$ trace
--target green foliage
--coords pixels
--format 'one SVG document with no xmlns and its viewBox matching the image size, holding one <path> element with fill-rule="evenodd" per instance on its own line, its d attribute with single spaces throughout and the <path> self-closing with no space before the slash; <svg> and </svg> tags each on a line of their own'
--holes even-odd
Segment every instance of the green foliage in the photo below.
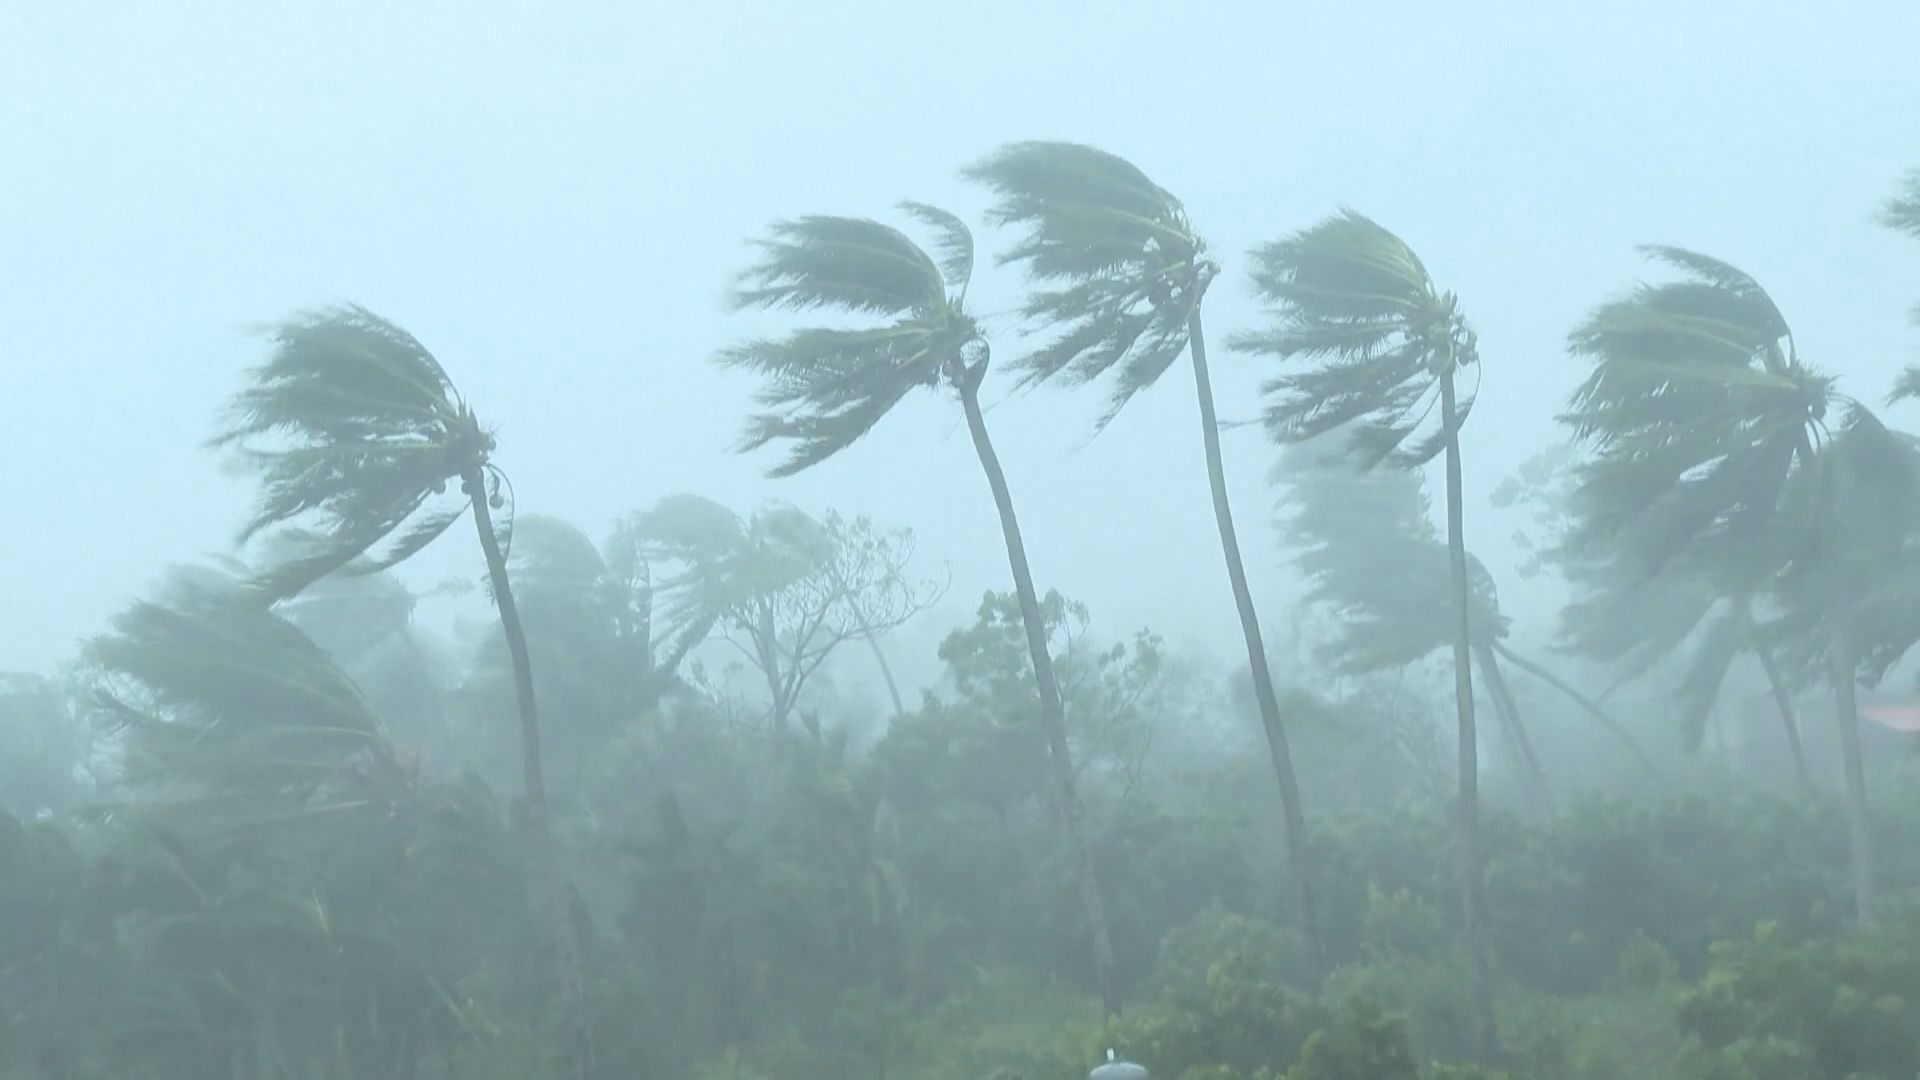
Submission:
<svg viewBox="0 0 1920 1080">
<path fill-rule="evenodd" d="M 1791 1076 L 1827 1080 L 1864 1076 L 1906 1077 L 1920 1070 L 1920 1047 L 1912 1036 L 1920 1022 L 1920 917 L 1913 910 L 1850 938 L 1798 940 L 1771 924 L 1764 924 L 1748 939 L 1716 944 L 1711 972 L 1682 996 L 1677 1012 L 1681 1023 L 1723 1074 L 1769 1080 Z"/>
<path fill-rule="evenodd" d="M 290 597 L 316 580 L 343 569 L 378 570 L 401 563 L 443 533 L 481 492 L 467 491 L 458 503 L 433 505 L 449 483 L 492 473 L 489 458 L 496 444 L 458 394 L 443 367 L 419 341 L 389 321 L 357 306 L 292 317 L 273 329 L 274 353 L 251 373 L 251 385 L 234 396 L 228 407 L 228 424 L 209 445 L 238 450 L 240 461 L 261 473 L 259 505 L 241 533 L 242 540 L 276 527 L 288 556 L 260 580 L 271 596 Z M 372 549 L 391 538 L 391 546 L 375 554 Z"/>
<path fill-rule="evenodd" d="M 1341 430 L 1354 457 L 1364 469 L 1386 461 L 1413 466 L 1432 460 L 1446 445 L 1447 432 L 1429 423 L 1441 378 L 1478 362 L 1477 341 L 1451 293 L 1439 293 L 1419 258 L 1401 239 L 1362 214 L 1347 210 L 1253 252 L 1255 288 L 1273 310 L 1271 328 L 1235 337 L 1232 348 L 1283 362 L 1322 360 L 1325 366 L 1276 376 L 1265 385 L 1267 433 L 1278 443 L 1301 442 Z M 1473 395 L 1461 400 L 1460 421 L 1471 412 Z"/>
<path fill-rule="evenodd" d="M 1318 441 L 1286 446 L 1271 478 L 1286 485 L 1284 533 L 1298 553 L 1293 563 L 1310 585 L 1304 599 L 1332 616 L 1333 635 L 1317 646 L 1316 657 L 1340 674 L 1359 674 L 1404 667 L 1450 644 L 1455 630 L 1445 542 L 1436 535 L 1421 475 L 1408 471 L 1362 470 Z M 1473 605 L 1469 620 L 1478 644 L 1505 638 L 1510 622 L 1500 611 L 1495 583 L 1485 566 L 1469 553 Z"/>
<path fill-rule="evenodd" d="M 757 339 L 726 350 L 717 356 L 718 363 L 759 373 L 764 380 L 756 400 L 769 410 L 751 419 L 741 449 L 749 451 L 779 440 L 794 444 L 786 460 L 771 471 L 773 476 L 788 476 L 818 464 L 856 442 L 913 390 L 946 383 L 958 392 L 972 392 L 985 368 L 985 344 L 979 327 L 965 309 L 965 294 L 972 265 L 970 233 L 959 219 L 929 206 L 908 204 L 910 214 L 935 225 L 943 258 L 940 263 L 899 230 L 872 220 L 817 215 L 776 223 L 759 245 L 762 259 L 742 274 L 733 299 L 737 308 L 824 310 L 891 320 L 862 328 L 810 327 L 776 338 Z"/>
<path fill-rule="evenodd" d="M 967 177 L 988 187 L 998 198 L 987 215 L 993 223 L 1023 230 L 999 262 L 1022 265 L 1038 287 L 1026 300 L 1024 314 L 1037 328 L 1054 331 L 1055 337 L 1020 362 L 1023 382 L 1030 385 L 1061 378 L 1077 385 L 1107 379 L 1111 384 L 1109 406 L 1099 422 L 1104 428 L 1135 394 L 1154 384 L 1187 348 L 1191 319 L 1216 271 L 1180 202 L 1125 159 L 1091 146 L 1055 141 L 1011 143 L 966 171 Z"/>
</svg>

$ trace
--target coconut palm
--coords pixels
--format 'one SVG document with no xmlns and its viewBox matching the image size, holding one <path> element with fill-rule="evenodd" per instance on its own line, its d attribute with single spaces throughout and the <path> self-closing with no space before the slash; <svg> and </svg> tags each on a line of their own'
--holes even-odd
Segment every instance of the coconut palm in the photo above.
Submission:
<svg viewBox="0 0 1920 1080">
<path fill-rule="evenodd" d="M 1496 1039 L 1484 933 L 1483 870 L 1479 838 L 1477 736 L 1472 679 L 1472 589 L 1464 537 L 1458 433 L 1472 406 L 1473 394 L 1460 395 L 1455 374 L 1478 363 L 1476 338 L 1459 310 L 1455 295 L 1438 290 L 1420 259 L 1397 235 L 1350 209 L 1254 251 L 1256 291 L 1274 308 L 1271 328 L 1234 339 L 1233 348 L 1283 362 L 1322 361 L 1316 366 L 1283 372 L 1266 383 L 1268 435 L 1282 443 L 1303 442 L 1339 430 L 1356 466 L 1422 467 L 1444 451 L 1447 533 L 1459 757 L 1459 852 L 1464 911 L 1473 964 L 1480 1044 L 1490 1052 Z M 1430 422 L 1437 401 L 1440 422 Z"/>
<path fill-rule="evenodd" d="M 1891 647 L 1888 639 L 1863 633 L 1860 562 L 1869 559 L 1881 574 L 1898 564 L 1885 556 L 1905 543 L 1900 520 L 1863 527 L 1849 520 L 1870 507 L 1857 493 L 1870 487 L 1882 498 L 1903 482 L 1886 462 L 1903 460 L 1897 438 L 1799 355 L 1790 327 L 1772 299 L 1751 276 L 1727 263 L 1676 247 L 1647 247 L 1649 257 L 1682 271 L 1683 280 L 1646 286 L 1596 309 L 1570 336 L 1572 352 L 1593 362 L 1592 372 L 1576 393 L 1567 421 L 1596 454 L 1582 471 L 1569 550 L 1609 566 L 1626 588 L 1652 586 L 1678 566 L 1742 609 L 1753 596 L 1773 595 L 1785 610 L 1758 633 L 1763 648 L 1802 656 L 1798 669 L 1823 673 L 1834 695 L 1846 775 L 1858 915 L 1871 918 L 1873 855 L 1853 689 L 1873 657 Z M 1840 436 L 1830 429 L 1829 414 L 1841 412 Z M 1859 478 L 1878 473 L 1871 486 Z"/>
<path fill-rule="evenodd" d="M 399 564 L 439 537 L 470 509 L 514 667 L 528 821 L 541 867 L 538 883 L 554 892 L 545 905 L 556 922 L 562 987 L 580 1031 L 586 1030 L 571 926 L 562 913 L 550 839 L 538 713 L 525 635 L 508 576 L 506 549 L 511 523 L 497 527 L 491 511 L 506 508 L 510 488 L 491 456 L 497 444 L 431 351 L 405 330 L 358 305 L 292 316 L 272 329 L 273 352 L 230 403 L 227 422 L 209 445 L 233 450 L 261 476 L 260 499 L 239 537 L 243 543 L 262 534 L 276 535 L 294 551 L 258 577 L 253 586 L 267 599 L 284 599 L 332 572 L 373 572 Z M 459 497 L 445 500 L 449 484 L 458 484 Z M 589 1067 L 585 1050 L 577 1067 Z"/>
<path fill-rule="evenodd" d="M 1037 287 L 1024 306 L 1025 317 L 1055 336 L 1020 363 L 1023 386 L 1063 380 L 1075 385 L 1107 380 L 1110 401 L 1098 424 L 1103 429 L 1136 394 L 1152 385 L 1184 355 L 1189 356 L 1195 378 L 1204 455 L 1216 524 L 1248 656 L 1251 679 L 1282 800 L 1285 834 L 1299 897 L 1303 930 L 1317 973 L 1326 965 L 1314 897 L 1311 850 L 1288 738 L 1241 552 L 1228 493 L 1202 319 L 1202 299 L 1218 271 L 1180 201 L 1126 160 L 1096 148 L 1068 142 L 1028 141 L 1009 145 L 965 172 L 998 195 L 989 219 L 1024 231 L 1000 262 L 1023 264 Z"/>
<path fill-rule="evenodd" d="M 937 234 L 938 260 L 900 230 L 873 220 L 816 215 L 777 223 L 761 244 L 761 259 L 743 274 L 733 300 L 737 308 L 825 310 L 879 320 L 854 328 L 808 327 L 782 337 L 752 340 L 719 354 L 719 363 L 756 372 L 765 379 L 757 399 L 766 409 L 749 421 L 743 451 L 780 441 L 789 447 L 788 457 L 770 473 L 785 477 L 819 464 L 866 436 L 907 395 L 919 389 L 944 390 L 957 397 L 996 505 L 1022 614 L 1049 747 L 1049 764 L 1091 937 L 1094 966 L 1107 1012 L 1119 1011 L 1110 935 L 1073 769 L 1059 684 L 1046 639 L 1047 630 L 1008 485 L 986 426 L 979 393 L 991 359 L 987 338 L 965 304 L 974 264 L 974 240 L 963 222 L 947 211 L 911 202 L 901 209 Z"/>
</svg>

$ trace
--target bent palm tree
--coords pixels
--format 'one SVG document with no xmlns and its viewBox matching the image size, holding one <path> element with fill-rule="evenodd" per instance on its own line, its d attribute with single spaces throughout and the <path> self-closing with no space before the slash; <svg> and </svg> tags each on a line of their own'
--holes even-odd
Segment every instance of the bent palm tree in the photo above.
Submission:
<svg viewBox="0 0 1920 1080">
<path fill-rule="evenodd" d="M 1399 237 L 1358 213 L 1346 210 L 1292 236 L 1256 249 L 1254 279 L 1258 293 L 1275 308 L 1273 328 L 1234 339 L 1233 348 L 1283 361 L 1323 359 L 1321 366 L 1275 377 L 1267 383 L 1266 427 L 1272 439 L 1295 443 L 1340 430 L 1362 469 L 1388 463 L 1405 468 L 1421 467 L 1445 451 L 1447 543 L 1452 599 L 1456 713 L 1458 718 L 1459 852 L 1463 905 L 1473 964 L 1479 1043 L 1487 1053 L 1497 1044 L 1484 929 L 1484 873 L 1480 851 L 1477 736 L 1472 680 L 1472 593 L 1464 538 L 1459 428 L 1472 408 L 1472 394 L 1462 401 L 1455 384 L 1456 371 L 1478 362 L 1476 340 L 1451 293 L 1440 293 L 1415 253 Z M 1441 422 L 1428 424 L 1437 398 Z"/>
<path fill-rule="evenodd" d="M 253 583 L 266 599 L 286 599 L 331 572 L 372 572 L 396 565 L 423 549 L 471 509 L 514 669 L 528 818 L 542 870 L 539 885 L 556 890 L 545 905 L 557 924 L 560 972 L 582 1046 L 581 1071 L 588 1069 L 578 959 L 557 890 L 541 756 L 540 727 L 526 640 L 508 574 L 502 538 L 490 511 L 507 505 L 502 474 L 491 458 L 495 443 L 435 357 L 414 336 L 362 307 L 350 306 L 292 317 L 273 329 L 274 350 L 230 403 L 228 424 L 209 445 L 235 449 L 262 477 L 260 500 L 240 536 L 242 542 L 276 528 L 295 551 Z M 455 481 L 463 498 L 434 506 Z"/>
<path fill-rule="evenodd" d="M 1139 392 L 1154 384 L 1185 353 L 1190 357 L 1195 378 L 1204 454 L 1216 524 L 1247 652 L 1252 682 L 1282 799 L 1285 833 L 1301 907 L 1302 925 L 1316 976 L 1324 974 L 1325 958 L 1314 897 L 1311 849 L 1289 743 L 1244 565 L 1229 499 L 1200 309 L 1206 291 L 1218 272 L 1180 202 L 1124 159 L 1094 148 L 1066 142 L 1033 141 L 1011 144 L 966 172 L 999 195 L 990 219 L 1027 230 L 1000 262 L 1023 263 L 1040 288 L 1026 301 L 1025 316 L 1059 332 L 1055 338 L 1021 363 L 1024 386 L 1064 379 L 1077 385 L 1108 378 L 1112 385 L 1109 407 L 1098 422 L 1102 429 Z"/>
<path fill-rule="evenodd" d="M 1857 910 L 1863 922 L 1871 916 L 1873 855 L 1853 696 L 1868 643 L 1834 607 L 1852 602 L 1822 566 L 1854 565 L 1846 543 L 1833 537 L 1853 458 L 1882 459 L 1892 438 L 1862 407 L 1834 391 L 1834 380 L 1801 361 L 1788 323 L 1754 278 L 1726 263 L 1676 247 L 1647 247 L 1646 254 L 1686 273 L 1686 280 L 1647 287 L 1597 308 L 1570 338 L 1573 353 L 1593 360 L 1593 372 L 1577 392 L 1567 422 L 1596 450 L 1578 489 L 1579 521 L 1567 540 L 1571 550 L 1609 565 L 1628 588 L 1650 585 L 1676 566 L 1695 567 L 1713 589 L 1740 608 L 1762 592 L 1781 597 L 1786 613 L 1755 635 L 1763 650 L 1807 650 L 1813 641 L 1824 663 L 1797 666 L 1823 672 L 1834 695 L 1846 773 Z M 1826 417 L 1836 403 L 1846 409 L 1845 445 L 1874 449 L 1835 457 Z M 1824 590 L 1786 588 L 1796 579 L 1821 581 Z"/>
<path fill-rule="evenodd" d="M 882 318 L 880 325 L 853 329 L 816 327 L 797 330 L 784 337 L 751 341 L 720 354 L 718 362 L 759 372 L 766 380 L 757 398 L 768 410 L 750 420 L 743 451 L 781 440 L 791 446 L 788 458 L 770 472 L 785 477 L 819 464 L 864 437 L 893 407 L 916 389 L 946 389 L 958 397 L 995 502 L 1018 596 L 1048 739 L 1050 766 L 1091 936 L 1095 972 L 1108 1014 L 1119 1011 L 1110 935 L 1074 775 L 1059 684 L 1046 639 L 1047 629 L 1005 476 L 987 430 L 979 394 L 991 358 L 988 343 L 964 302 L 974 263 L 974 242 L 965 224 L 948 212 L 910 202 L 902 209 L 939 233 L 939 262 L 898 229 L 870 220 L 818 215 L 779 223 L 762 245 L 762 259 L 744 274 L 734 300 L 738 308 L 824 309 Z"/>
</svg>

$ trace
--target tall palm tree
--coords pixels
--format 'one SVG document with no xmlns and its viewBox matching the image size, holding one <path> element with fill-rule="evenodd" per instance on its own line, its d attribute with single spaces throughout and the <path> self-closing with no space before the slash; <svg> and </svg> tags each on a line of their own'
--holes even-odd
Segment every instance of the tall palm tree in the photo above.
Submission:
<svg viewBox="0 0 1920 1080">
<path fill-rule="evenodd" d="M 1484 928 L 1484 875 L 1479 828 L 1477 734 L 1472 679 L 1472 588 L 1464 539 L 1459 431 L 1474 401 L 1456 388 L 1456 372 L 1478 362 L 1476 338 L 1459 310 L 1455 295 L 1439 291 L 1421 261 L 1397 235 L 1350 209 L 1254 251 L 1256 291 L 1274 308 L 1271 328 L 1234 339 L 1233 348 L 1283 361 L 1320 360 L 1319 366 L 1278 375 L 1267 383 L 1266 427 L 1271 437 L 1283 443 L 1304 441 L 1341 430 L 1357 466 L 1422 467 L 1444 451 L 1448 563 L 1452 597 L 1455 700 L 1458 725 L 1459 853 L 1463 906 L 1473 966 L 1479 1045 L 1489 1054 L 1497 1043 Z M 1428 423 L 1437 399 L 1439 424 Z"/>
<path fill-rule="evenodd" d="M 1594 450 L 1577 491 L 1579 519 L 1567 542 L 1573 549 L 1607 561 L 1629 588 L 1650 586 L 1675 567 L 1686 567 L 1738 606 L 1763 593 L 1782 604 L 1785 612 L 1757 633 L 1764 649 L 1802 656 L 1798 669 L 1823 673 L 1834 698 L 1845 766 L 1857 910 L 1862 922 L 1871 917 L 1873 856 L 1854 690 L 1874 652 L 1887 644 L 1861 632 L 1858 561 L 1887 535 L 1898 551 L 1900 522 L 1868 529 L 1848 519 L 1864 512 L 1857 476 L 1900 458 L 1892 433 L 1800 357 L 1790 327 L 1769 295 L 1749 274 L 1719 260 L 1674 247 L 1647 247 L 1646 255 L 1683 272 L 1683 280 L 1647 286 L 1599 307 L 1571 334 L 1571 350 L 1594 364 L 1565 419 Z M 1832 434 L 1828 415 L 1842 412 L 1842 434 Z"/>
<path fill-rule="evenodd" d="M 760 373 L 765 381 L 757 399 L 767 410 L 750 420 L 743 451 L 778 441 L 790 444 L 789 457 L 770 472 L 785 477 L 819 464 L 857 442 L 915 389 L 944 389 L 957 397 L 998 511 L 1041 702 L 1051 771 L 1091 937 L 1094 967 L 1107 1013 L 1116 1015 L 1120 1005 L 1106 912 L 1074 777 L 1060 688 L 1047 643 L 1047 629 L 1005 475 L 986 426 L 979 393 L 990 362 L 989 342 L 964 303 L 974 264 L 973 235 L 955 215 L 924 204 L 906 203 L 901 209 L 937 234 L 937 260 L 900 230 L 872 220 L 816 215 L 778 223 L 761 243 L 762 258 L 743 274 L 733 300 L 738 308 L 822 310 L 877 317 L 880 323 L 857 328 L 808 327 L 777 338 L 750 341 L 720 354 L 719 363 Z"/>
<path fill-rule="evenodd" d="M 1245 568 L 1229 499 L 1202 318 L 1202 299 L 1218 271 L 1179 200 L 1126 160 L 1093 147 L 1060 141 L 1029 141 L 1009 145 L 965 172 L 998 195 L 989 219 L 1025 231 L 1000 262 L 1023 264 L 1038 287 L 1024 306 L 1027 318 L 1057 334 L 1020 364 L 1024 386 L 1062 380 L 1075 384 L 1109 380 L 1111 402 L 1098 423 L 1103 429 L 1136 394 L 1154 384 L 1185 353 L 1190 359 L 1195 380 L 1204 454 L 1216 524 L 1248 656 L 1251 678 L 1282 800 L 1285 834 L 1301 908 L 1302 927 L 1317 975 L 1324 973 L 1325 957 L 1314 896 L 1311 849 L 1290 746 Z"/>
<path fill-rule="evenodd" d="M 496 524 L 491 511 L 506 507 L 510 488 L 492 457 L 496 444 L 437 359 L 411 333 L 357 305 L 289 317 L 272 330 L 273 352 L 229 403 L 227 422 L 208 445 L 234 450 L 261 475 L 261 492 L 253 514 L 240 533 L 241 543 L 274 529 L 291 551 L 253 584 L 266 599 L 285 599 L 332 572 L 373 572 L 398 565 L 440 536 L 471 509 L 514 670 L 528 820 L 539 864 L 536 885 L 550 892 L 543 905 L 555 921 L 560 977 L 579 1041 L 577 1071 L 590 1069 L 576 942 L 563 908 L 549 826 L 538 713 L 525 635 L 509 578 L 505 551 L 511 523 Z M 443 499 L 451 482 L 459 484 L 460 498 Z"/>
</svg>

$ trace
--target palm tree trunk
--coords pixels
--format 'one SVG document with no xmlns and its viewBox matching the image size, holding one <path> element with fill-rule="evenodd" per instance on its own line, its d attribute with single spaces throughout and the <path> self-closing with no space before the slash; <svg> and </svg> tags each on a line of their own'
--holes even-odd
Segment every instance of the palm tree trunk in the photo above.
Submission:
<svg viewBox="0 0 1920 1080">
<path fill-rule="evenodd" d="M 1803 787 L 1812 795 L 1818 792 L 1813 781 L 1793 703 L 1770 652 L 1765 645 L 1755 644 L 1755 653 L 1768 682 L 1770 692 L 1779 715 L 1798 777 Z"/>
<path fill-rule="evenodd" d="M 869 631 L 862 635 L 871 649 L 882 676 L 894 710 L 894 719 L 899 720 L 904 716 L 905 710 L 903 700 L 894 675 L 875 634 Z"/>
<path fill-rule="evenodd" d="M 1200 309 L 1196 306 L 1188 319 L 1189 340 L 1202 428 L 1204 451 L 1216 523 L 1246 647 L 1252 681 L 1281 797 L 1289 863 L 1298 890 L 1303 937 L 1306 941 L 1316 988 L 1324 978 L 1327 960 L 1319 931 L 1312 856 L 1299 786 L 1259 624 L 1246 575 L 1229 499 Z"/>
<path fill-rule="evenodd" d="M 1491 646 L 1497 655 L 1558 690 L 1605 727 L 1650 771 L 1659 771 L 1655 761 L 1626 730 L 1599 705 L 1550 670 L 1515 653 L 1503 643 L 1497 641 Z"/>
<path fill-rule="evenodd" d="M 1855 684 L 1857 666 L 1852 646 L 1842 633 L 1830 649 L 1831 679 L 1836 701 L 1836 713 L 1843 759 L 1849 815 L 1851 856 L 1858 922 L 1863 925 L 1872 922 L 1874 903 L 1874 859 Z"/>
<path fill-rule="evenodd" d="M 1445 437 L 1446 518 L 1455 616 L 1454 665 L 1458 737 L 1458 855 L 1467 942 L 1471 958 L 1477 1047 L 1484 1059 L 1492 1059 L 1498 1044 L 1484 917 L 1484 871 L 1479 823 L 1477 732 L 1471 670 L 1470 589 L 1464 540 L 1462 474 L 1458 437 L 1459 419 L 1452 370 L 1440 376 L 1442 415 Z"/>
<path fill-rule="evenodd" d="M 528 647 L 507 570 L 506 561 L 494 530 L 483 472 L 476 466 L 463 474 L 463 484 L 473 509 L 473 515 L 512 664 L 522 739 L 523 769 L 534 870 L 533 879 L 539 910 L 551 920 L 558 973 L 574 1041 L 576 1078 L 586 1078 L 594 1070 L 592 1041 L 584 1003 L 584 988 L 576 929 L 563 900 L 565 894 L 551 833 L 542 762 L 540 728 Z"/>
<path fill-rule="evenodd" d="M 1036 679 L 1049 748 L 1050 766 L 1091 936 L 1094 968 L 1106 1016 L 1119 1016 L 1122 1005 L 1115 976 L 1112 944 L 1102 893 L 1096 874 L 1082 805 L 1076 791 L 1066 729 L 1064 707 L 1052 658 L 1048 649 L 1046 627 L 1005 475 L 990 439 L 978 398 L 978 375 L 960 387 L 960 395 L 972 439 L 998 511 Z"/>
<path fill-rule="evenodd" d="M 1477 645 L 1474 650 L 1491 695 L 1509 733 L 1528 780 L 1528 786 L 1538 814 L 1544 820 L 1551 820 L 1557 812 L 1550 783 L 1528 735 L 1517 702 L 1499 667 L 1495 651 L 1486 645 Z"/>
</svg>

